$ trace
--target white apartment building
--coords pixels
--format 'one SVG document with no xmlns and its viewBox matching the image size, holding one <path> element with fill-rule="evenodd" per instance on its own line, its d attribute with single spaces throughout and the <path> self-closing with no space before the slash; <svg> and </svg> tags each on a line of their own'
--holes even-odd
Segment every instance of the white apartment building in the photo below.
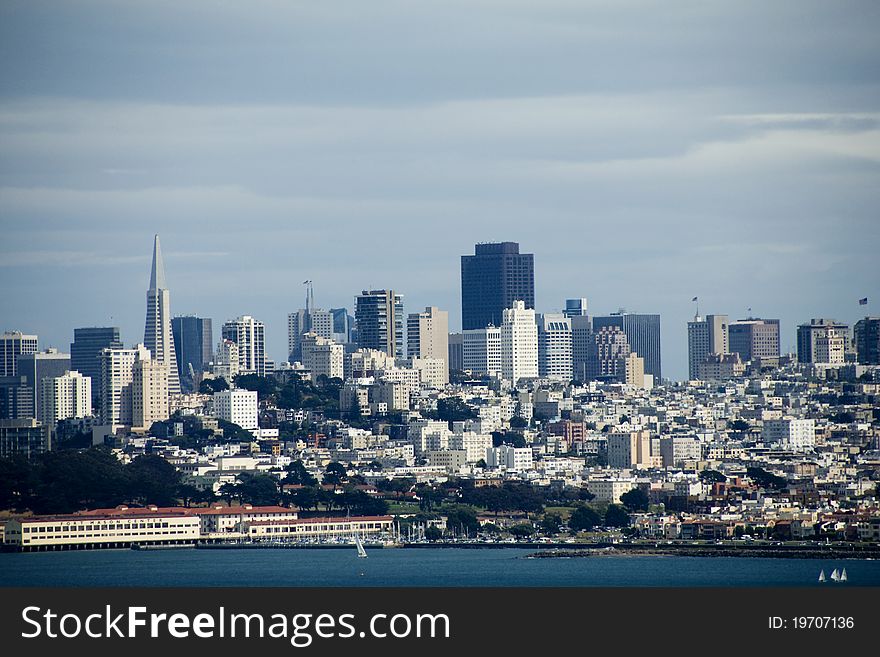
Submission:
<svg viewBox="0 0 880 657">
<path fill-rule="evenodd" d="M 774 444 L 785 450 L 798 451 L 809 451 L 815 447 L 815 419 L 804 419 L 785 418 L 777 420 L 768 420 L 763 423 L 762 437 L 765 444 Z"/>
<path fill-rule="evenodd" d="M 424 312 L 409 314 L 407 325 L 407 357 L 412 358 L 420 358 L 440 360 L 443 364 L 444 378 L 437 387 L 441 387 L 448 382 L 448 312 L 434 307 L 427 307 Z"/>
<path fill-rule="evenodd" d="M 533 309 L 526 309 L 524 301 L 515 301 L 513 307 L 503 310 L 501 331 L 502 377 L 510 381 L 515 385 L 522 378 L 538 378 L 538 330 L 535 320 L 535 313 Z"/>
<path fill-rule="evenodd" d="M 213 368 L 213 372 L 214 376 L 224 378 L 227 382 L 231 384 L 240 371 L 238 345 L 230 339 L 222 339 L 217 346 Z"/>
<path fill-rule="evenodd" d="M 325 375 L 329 378 L 344 378 L 344 346 L 322 336 L 311 332 L 301 336 L 302 365 L 311 372 L 313 379 L 321 375 Z"/>
<path fill-rule="evenodd" d="M 45 425 L 54 426 L 60 420 L 86 417 L 91 415 L 91 377 L 85 377 L 76 371 L 69 371 L 58 377 L 45 377 L 40 383 L 42 390 L 42 404 L 40 421 Z"/>
<path fill-rule="evenodd" d="M 464 370 L 470 371 L 475 374 L 494 376 L 500 376 L 502 367 L 501 334 L 500 327 L 491 327 L 467 330 L 462 331 L 462 357 Z"/>
<path fill-rule="evenodd" d="M 571 320 L 562 314 L 544 314 L 537 316 L 538 336 L 538 370 L 541 377 L 568 382 L 572 380 L 573 373 L 572 358 L 572 331 Z"/>
<path fill-rule="evenodd" d="M 487 466 L 491 468 L 502 468 L 508 471 L 515 472 L 521 472 L 533 469 L 533 453 L 531 448 L 518 448 L 507 445 L 502 445 L 498 447 L 491 447 L 486 450 L 486 460 Z"/>
<path fill-rule="evenodd" d="M 239 369 L 241 374 L 256 374 L 264 377 L 266 364 L 264 330 L 264 323 L 249 316 L 245 315 L 226 322 L 222 327 L 222 338 L 236 343 L 238 347 Z"/>
<path fill-rule="evenodd" d="M 111 431 L 115 432 L 119 427 L 132 427 L 133 419 L 132 396 L 133 372 L 134 365 L 137 361 L 150 360 L 151 356 L 149 351 L 144 345 L 140 344 L 130 349 L 122 349 L 108 348 L 103 350 L 101 356 L 101 416 L 103 424 L 112 426 Z"/>
<path fill-rule="evenodd" d="M 607 446 L 608 466 L 616 468 L 640 468 L 659 467 L 662 463 L 659 454 L 656 459 L 652 459 L 651 440 L 651 435 L 649 431 L 634 431 L 630 432 L 617 432 L 609 433 L 607 439 Z"/>
<path fill-rule="evenodd" d="M 255 391 L 234 388 L 218 392 L 213 394 L 213 412 L 215 417 L 236 424 L 249 431 L 256 431 L 258 427 L 258 393 Z"/>
<path fill-rule="evenodd" d="M 450 449 L 457 450 L 463 450 L 465 453 L 465 459 L 467 463 L 475 463 L 486 458 L 487 449 L 492 447 L 492 435 L 467 431 L 459 433 L 454 433 L 448 440 L 448 445 Z"/>
<path fill-rule="evenodd" d="M 445 360 L 432 358 L 416 357 L 409 358 L 409 366 L 420 373 L 420 378 L 422 383 L 436 389 L 442 389 L 448 382 L 448 368 Z"/>
<path fill-rule="evenodd" d="M 595 496 L 595 502 L 620 504 L 620 496 L 637 487 L 635 478 L 597 478 L 588 480 L 585 484 L 587 489 Z"/>
</svg>

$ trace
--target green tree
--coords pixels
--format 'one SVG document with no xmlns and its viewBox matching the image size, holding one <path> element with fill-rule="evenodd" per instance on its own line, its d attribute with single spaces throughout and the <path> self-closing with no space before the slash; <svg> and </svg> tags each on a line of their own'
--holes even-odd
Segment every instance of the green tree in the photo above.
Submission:
<svg viewBox="0 0 880 657">
<path fill-rule="evenodd" d="M 199 387 L 199 393 L 204 394 L 211 394 L 229 389 L 229 385 L 225 379 L 221 377 L 216 378 L 202 380 Z"/>
<path fill-rule="evenodd" d="M 603 518 L 593 509 L 585 505 L 581 505 L 576 507 L 569 518 L 568 526 L 575 531 L 590 531 L 595 527 L 601 524 Z"/>
<path fill-rule="evenodd" d="M 274 379 L 264 376 L 260 376 L 256 374 L 243 374 L 235 377 L 234 382 L 236 387 L 257 392 L 259 401 L 267 400 L 274 397 L 278 390 L 278 386 Z"/>
<path fill-rule="evenodd" d="M 280 495 L 275 478 L 269 475 L 247 473 L 243 473 L 238 476 L 237 480 L 236 491 L 242 503 L 249 503 L 256 506 L 275 505 L 279 503 Z"/>
<path fill-rule="evenodd" d="M 447 397 L 438 399 L 437 406 L 437 416 L 439 420 L 450 422 L 477 418 L 477 412 L 459 397 Z"/>
<path fill-rule="evenodd" d="M 334 488 L 345 482 L 347 479 L 347 469 L 343 465 L 336 461 L 332 461 L 326 467 L 323 476 L 323 482 L 334 486 Z"/>
<path fill-rule="evenodd" d="M 620 500 L 627 509 L 631 511 L 647 511 L 649 506 L 649 499 L 647 493 L 641 488 L 637 487 L 621 495 Z"/>
<path fill-rule="evenodd" d="M 726 481 L 726 476 L 719 472 L 715 470 L 706 469 L 699 473 L 699 478 L 702 482 L 710 484 L 715 483 L 722 483 Z"/>
<path fill-rule="evenodd" d="M 749 431 L 750 427 L 749 423 L 741 419 L 736 419 L 728 422 L 728 427 L 734 431 L 741 432 Z"/>
<path fill-rule="evenodd" d="M 319 490 L 314 487 L 304 487 L 293 492 L 290 496 L 290 500 L 299 508 L 305 510 L 313 509 L 317 511 L 319 502 L 321 498 Z"/>
<path fill-rule="evenodd" d="M 286 469 L 286 473 L 283 483 L 288 484 L 307 486 L 315 486 L 319 481 L 307 471 L 302 461 L 299 459 L 290 463 Z"/>
<path fill-rule="evenodd" d="M 516 415 L 511 418 L 510 423 L 511 428 L 518 428 L 520 429 L 528 427 L 528 421 L 520 416 Z"/>
<path fill-rule="evenodd" d="M 785 478 L 773 474 L 760 467 L 749 467 L 746 472 L 747 476 L 761 488 L 772 490 L 780 490 L 786 487 L 788 482 Z"/>
<path fill-rule="evenodd" d="M 143 455 L 134 459 L 126 468 L 129 477 L 128 496 L 130 502 L 141 505 L 154 504 L 158 506 L 172 506 L 177 503 L 180 484 L 180 472 L 164 458 L 154 455 Z"/>
<path fill-rule="evenodd" d="M 442 539 L 442 532 L 437 528 L 433 526 L 430 526 L 425 529 L 424 535 L 427 540 L 432 541 L 436 541 Z"/>
<path fill-rule="evenodd" d="M 447 530 L 457 534 L 463 533 L 469 536 L 474 535 L 479 531 L 479 523 L 476 514 L 472 508 L 466 506 L 458 505 L 447 511 Z"/>
<path fill-rule="evenodd" d="M 628 525 L 630 521 L 629 515 L 621 505 L 615 504 L 610 504 L 606 510 L 605 517 L 605 525 L 612 527 L 624 527 Z"/>
<path fill-rule="evenodd" d="M 556 513 L 546 513 L 541 520 L 541 529 L 547 534 L 554 534 L 558 533 L 560 525 L 562 524 L 562 519 L 560 515 Z"/>
<path fill-rule="evenodd" d="M 528 524 L 519 524 L 510 528 L 509 531 L 514 537 L 519 538 L 525 538 L 535 533 L 535 529 L 532 525 Z"/>
</svg>

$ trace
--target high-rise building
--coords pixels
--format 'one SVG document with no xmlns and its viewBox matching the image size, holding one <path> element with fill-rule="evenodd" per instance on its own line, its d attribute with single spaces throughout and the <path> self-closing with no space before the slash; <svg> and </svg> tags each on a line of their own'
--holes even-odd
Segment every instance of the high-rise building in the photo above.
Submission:
<svg viewBox="0 0 880 657">
<path fill-rule="evenodd" d="M 333 340 L 340 344 L 348 344 L 354 341 L 352 334 L 354 327 L 354 317 L 349 314 L 346 308 L 331 308 L 329 311 L 332 317 L 333 325 Z"/>
<path fill-rule="evenodd" d="M 197 390 L 203 373 L 213 359 L 212 347 L 213 341 L 212 320 L 208 318 L 201 318 L 194 316 L 178 316 L 173 318 L 171 323 L 179 378 L 182 392 L 193 392 Z"/>
<path fill-rule="evenodd" d="M 513 307 L 515 301 L 522 301 L 526 309 L 535 309 L 534 286 L 534 254 L 520 254 L 518 242 L 475 244 L 475 254 L 461 256 L 462 328 L 466 330 L 484 328 L 489 325 L 500 326 L 503 320 L 503 311 Z"/>
<path fill-rule="evenodd" d="M 660 314 L 648 314 L 630 313 L 622 311 L 605 316 L 594 316 L 592 322 L 593 330 L 597 331 L 606 326 L 615 326 L 621 329 L 626 336 L 631 349 L 644 360 L 645 373 L 653 376 L 658 383 L 661 377 L 661 355 Z"/>
<path fill-rule="evenodd" d="M 524 301 L 515 300 L 511 308 L 505 309 L 502 314 L 501 335 L 502 377 L 510 381 L 515 385 L 523 378 L 538 378 L 538 328 L 536 323 L 534 310 L 526 307 Z"/>
<path fill-rule="evenodd" d="M 383 351 L 389 355 L 398 358 L 404 358 L 404 314 L 403 295 L 396 293 L 392 290 L 364 290 L 356 299 L 356 310 L 355 314 L 358 339 L 358 346 L 363 349 L 373 349 Z"/>
<path fill-rule="evenodd" d="M 832 319 L 814 318 L 807 324 L 799 325 L 797 331 L 797 344 L 798 362 L 803 363 L 816 363 L 836 365 L 843 364 L 845 360 L 846 345 L 849 334 L 849 326 Z"/>
<path fill-rule="evenodd" d="M 595 341 L 593 333 L 591 317 L 587 315 L 571 315 L 569 319 L 572 330 L 572 357 L 573 379 L 580 381 L 587 381 L 590 377 L 590 364 L 595 354 Z"/>
<path fill-rule="evenodd" d="M 239 362 L 238 347 L 236 343 L 231 340 L 223 338 L 218 344 L 216 351 L 213 369 L 214 376 L 223 377 L 229 384 L 233 383 L 234 379 L 239 373 L 240 366 Z"/>
<path fill-rule="evenodd" d="M 288 355 L 291 362 L 302 360 L 302 336 L 308 333 L 313 333 L 323 338 L 333 339 L 334 331 L 334 320 L 332 312 L 319 309 L 301 309 L 293 313 L 288 314 Z"/>
<path fill-rule="evenodd" d="M 708 315 L 704 318 L 696 314 L 694 320 L 688 323 L 688 336 L 689 380 L 695 380 L 699 379 L 699 365 L 704 362 L 708 354 L 724 354 L 729 353 L 728 317 L 724 315 Z"/>
<path fill-rule="evenodd" d="M 445 376 L 444 384 L 448 382 L 448 312 L 434 307 L 426 307 L 425 312 L 409 314 L 407 325 L 407 356 L 428 359 L 443 360 Z"/>
<path fill-rule="evenodd" d="M 74 340 L 70 345 L 70 369 L 80 372 L 83 376 L 91 379 L 92 385 L 92 408 L 99 412 L 101 405 L 101 354 L 104 348 L 117 349 L 123 348 L 119 327 L 87 327 L 74 329 Z"/>
<path fill-rule="evenodd" d="M 140 344 L 133 348 L 107 348 L 102 351 L 101 362 L 101 415 L 102 423 L 111 426 L 113 431 L 121 427 L 131 427 L 133 418 L 132 399 L 132 393 L 133 371 L 135 363 L 140 360 L 150 360 L 151 354 L 145 346 Z"/>
<path fill-rule="evenodd" d="M 53 378 L 61 376 L 71 369 L 71 358 L 69 354 L 61 353 L 56 349 L 48 349 L 44 351 L 28 354 L 21 354 L 18 358 L 18 370 L 19 376 L 25 377 L 26 385 L 30 389 L 33 400 L 33 405 L 27 416 L 39 419 L 43 418 L 43 390 L 41 384 L 43 379 L 49 377 Z"/>
<path fill-rule="evenodd" d="M 502 368 L 501 327 L 490 327 L 462 331 L 462 369 L 478 375 L 500 376 Z"/>
<path fill-rule="evenodd" d="M 572 380 L 572 334 L 571 319 L 562 314 L 538 314 L 536 318 L 538 330 L 538 368 L 539 376 L 567 382 Z"/>
<path fill-rule="evenodd" d="M 464 369 L 463 358 L 463 335 L 460 333 L 449 333 L 448 338 L 448 355 L 447 362 L 449 370 L 460 371 Z"/>
<path fill-rule="evenodd" d="M 18 375 L 17 362 L 19 355 L 24 354 L 35 353 L 38 348 L 38 336 L 24 334 L 19 331 L 11 331 L 0 335 L 0 377 L 10 377 Z"/>
<path fill-rule="evenodd" d="M 626 360 L 632 351 L 625 334 L 622 329 L 616 326 L 605 326 L 594 333 L 595 350 L 589 363 L 588 372 L 589 378 L 608 381 L 626 382 Z"/>
<path fill-rule="evenodd" d="M 31 460 L 49 451 L 52 445 L 52 427 L 45 425 L 32 418 L 6 419 L 0 420 L 0 458 L 22 457 Z"/>
<path fill-rule="evenodd" d="M 651 435 L 649 431 L 634 431 L 630 432 L 610 432 L 607 437 L 607 457 L 609 466 L 617 468 L 649 468 L 662 462 L 659 453 L 656 459 L 652 459 L 651 446 Z"/>
<path fill-rule="evenodd" d="M 168 364 L 147 358 L 139 358 L 132 366 L 131 402 L 132 414 L 132 429 L 143 431 L 149 430 L 154 422 L 167 420 L 169 416 Z"/>
<path fill-rule="evenodd" d="M 0 420 L 15 420 L 33 417 L 34 399 L 34 391 L 27 386 L 27 377 L 15 376 L 2 376 L 0 380 Z"/>
<path fill-rule="evenodd" d="M 218 418 L 237 425 L 247 430 L 254 432 L 258 430 L 258 393 L 255 391 L 234 388 L 214 393 L 213 398 L 214 415 Z"/>
<path fill-rule="evenodd" d="M 856 322 L 854 329 L 854 339 L 858 363 L 865 365 L 880 365 L 880 317 L 866 317 Z"/>
<path fill-rule="evenodd" d="M 587 298 L 576 298 L 574 299 L 566 299 L 565 304 L 565 309 L 563 313 L 566 317 L 571 318 L 577 316 L 584 316 L 588 315 L 587 304 Z"/>
<path fill-rule="evenodd" d="M 633 351 L 624 358 L 623 370 L 624 368 L 624 383 L 641 388 L 645 388 L 645 381 L 644 360 Z"/>
<path fill-rule="evenodd" d="M 264 323 L 249 316 L 245 315 L 226 322 L 222 327 L 222 338 L 236 343 L 238 352 L 240 374 L 256 374 L 260 376 L 265 376 L 265 367 L 266 363 L 265 346 Z"/>
<path fill-rule="evenodd" d="M 147 293 L 147 307 L 144 340 L 144 346 L 150 351 L 153 360 L 168 365 L 168 394 L 180 394 L 180 386 L 173 334 L 171 326 L 170 293 L 166 284 L 164 267 L 158 235 L 155 234 L 150 283 Z"/>
<path fill-rule="evenodd" d="M 778 319 L 749 318 L 732 322 L 728 326 L 730 353 L 738 353 L 743 363 L 759 358 L 774 358 L 780 355 L 780 323 Z"/>
<path fill-rule="evenodd" d="M 91 415 L 92 402 L 91 385 L 91 379 L 75 371 L 68 371 L 60 376 L 46 377 L 40 381 L 42 403 L 40 421 L 45 425 L 54 426 L 58 421 L 73 418 L 82 418 Z"/>
<path fill-rule="evenodd" d="M 344 347 L 332 340 L 313 333 L 307 333 L 301 338 L 302 360 L 302 365 L 311 372 L 313 379 L 323 375 L 329 378 L 344 378 Z"/>
</svg>

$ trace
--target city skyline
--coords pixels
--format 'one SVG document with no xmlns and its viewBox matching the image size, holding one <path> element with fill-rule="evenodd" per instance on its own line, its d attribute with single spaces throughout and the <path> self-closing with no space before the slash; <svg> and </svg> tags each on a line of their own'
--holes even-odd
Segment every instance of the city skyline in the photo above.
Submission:
<svg viewBox="0 0 880 657">
<path fill-rule="evenodd" d="M 254 3 L 206 13 L 198 3 L 176 3 L 176 12 L 99 1 L 53 5 L 37 1 L 0 8 L 0 69 L 7 84 L 0 89 L 0 225 L 0 318 L 4 328 L 40 334 L 42 346 L 67 347 L 74 327 L 120 325 L 126 346 L 139 340 L 147 240 L 156 232 L 163 236 L 174 314 L 212 317 L 216 325 L 244 313 L 265 321 L 268 354 L 278 362 L 286 355 L 286 316 L 301 306 L 303 280 L 314 280 L 318 308 L 348 307 L 361 289 L 396 289 L 405 295 L 407 311 L 434 305 L 448 311 L 451 330 L 460 326 L 460 258 L 481 241 L 515 241 L 535 257 L 535 301 L 539 312 L 561 311 L 567 298 L 588 297 L 591 315 L 626 310 L 662 315 L 664 375 L 680 380 L 687 372 L 687 322 L 694 314 L 690 299 L 699 295 L 702 313 L 780 318 L 782 352 L 793 350 L 796 326 L 814 317 L 831 317 L 850 325 L 876 308 L 856 306 L 856 299 L 880 295 L 877 164 L 880 160 L 880 70 L 876 65 L 877 3 L 853 1 L 846 12 L 826 3 L 781 2 L 770 13 L 763 2 L 701 7 L 672 18 L 666 7 L 653 3 L 512 3 L 503 9 L 488 0 L 467 3 L 468 22 L 454 2 L 401 10 L 394 2 L 336 3 L 327 7 Z"/>
</svg>

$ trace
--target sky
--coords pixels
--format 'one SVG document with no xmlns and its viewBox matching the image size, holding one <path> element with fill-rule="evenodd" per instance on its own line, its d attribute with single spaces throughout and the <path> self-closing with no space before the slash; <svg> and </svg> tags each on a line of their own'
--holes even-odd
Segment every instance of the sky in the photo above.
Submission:
<svg viewBox="0 0 880 657">
<path fill-rule="evenodd" d="M 880 305 L 880 2 L 777 1 L 491 0 L 163 1 L 3 1 L 0 10 L 0 329 L 39 334 L 41 347 L 68 349 L 75 326 L 120 325 L 125 344 L 142 341 L 153 233 L 160 234 L 173 313 L 212 317 L 216 341 L 222 322 L 245 313 L 265 322 L 268 356 L 286 361 L 286 315 L 303 306 L 305 279 L 312 279 L 318 307 L 349 307 L 361 289 L 393 288 L 403 294 L 407 313 L 435 305 L 450 312 L 450 330 L 460 329 L 460 258 L 481 241 L 518 241 L 523 252 L 535 253 L 536 310 L 560 311 L 566 298 L 587 297 L 591 315 L 626 310 L 661 314 L 664 377 L 687 377 L 687 327 L 697 295 L 701 313 L 781 318 L 783 352 L 794 348 L 796 325 L 818 316 L 851 323 Z"/>
</svg>

